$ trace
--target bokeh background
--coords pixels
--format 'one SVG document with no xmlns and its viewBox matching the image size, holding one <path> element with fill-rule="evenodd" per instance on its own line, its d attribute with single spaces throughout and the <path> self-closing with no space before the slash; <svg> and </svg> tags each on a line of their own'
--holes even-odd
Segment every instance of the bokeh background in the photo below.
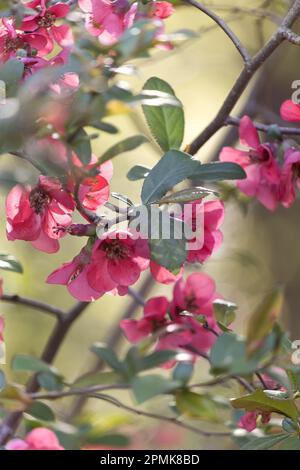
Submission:
<svg viewBox="0 0 300 470">
<path fill-rule="evenodd" d="M 224 242 L 221 248 L 203 268 L 216 280 L 219 294 L 239 305 L 235 329 L 243 333 L 247 318 L 255 306 L 272 286 L 281 284 L 285 293 L 285 305 L 283 321 L 295 339 L 300 338 L 299 299 L 300 295 L 299 202 L 289 210 L 279 209 L 273 214 L 253 202 L 246 211 L 233 201 L 227 204 L 225 222 L 223 226 Z M 188 6 L 179 6 L 175 15 L 167 21 L 169 31 L 188 28 L 198 32 L 200 36 L 183 44 L 172 52 L 154 51 L 152 60 L 137 59 L 138 75 L 129 81 L 137 92 L 149 77 L 155 75 L 169 82 L 184 105 L 186 118 L 185 144 L 189 143 L 217 112 L 242 67 L 240 58 L 230 41 L 205 15 Z M 24 275 L 4 273 L 4 288 L 6 293 L 23 295 L 43 300 L 67 309 L 75 302 L 63 287 L 46 285 L 44 281 L 51 271 L 77 254 L 82 244 L 82 240 L 69 237 L 62 241 L 60 251 L 54 255 L 42 254 L 23 241 L 12 243 L 6 241 L 4 204 L 9 184 L 8 172 L 18 180 L 25 182 L 36 177 L 29 165 L 11 157 L 3 156 L 0 161 L 1 218 L 0 225 L 1 251 L 13 254 L 21 261 L 25 269 Z M 82 412 L 81 419 L 88 419 L 101 431 L 127 431 L 132 438 L 132 447 L 144 449 L 159 448 L 205 449 L 226 448 L 233 445 L 228 442 L 200 438 L 169 425 L 146 421 L 95 400 L 89 400 Z M 92 366 L 95 360 L 89 348 L 94 341 L 107 341 L 112 327 L 116 325 L 130 302 L 130 298 L 111 297 L 106 295 L 88 308 L 72 329 L 54 363 L 70 382 Z M 278 115 L 281 102 L 291 96 L 291 82 L 300 78 L 298 49 L 290 45 L 281 47 L 256 77 L 235 111 L 235 115 L 247 113 L 266 122 L 280 122 Z M 9 365 L 14 354 L 23 352 L 39 357 L 54 321 L 41 313 L 1 302 L 0 309 L 6 320 L 5 338 L 7 347 L 7 365 L 3 367 L 9 379 L 26 380 L 27 374 L 12 375 Z M 256 9 L 263 1 L 223 1 L 212 2 L 216 9 L 228 22 L 253 54 L 275 26 L 266 18 L 238 11 L 239 7 Z M 127 193 L 132 200 L 139 201 L 140 183 L 127 181 L 126 173 L 134 164 L 154 165 L 160 155 L 157 146 L 148 144 L 133 152 L 119 156 L 114 162 L 114 174 L 112 190 Z M 121 130 L 115 137 L 104 133 L 94 143 L 94 152 L 98 155 L 117 141 L 142 131 L 147 132 L 142 114 L 138 109 L 130 113 L 112 116 L 110 121 Z M 203 161 L 216 159 L 221 144 L 235 144 L 237 132 L 220 131 L 197 155 Z M 164 413 L 168 408 L 168 399 L 160 398 L 147 403 L 146 409 Z M 67 417 L 71 402 L 67 400 L 56 405 L 60 417 Z M 194 381 L 207 377 L 206 365 L 199 360 Z M 171 288 L 155 284 L 150 295 L 161 293 L 171 295 Z M 287 2 L 263 2 L 272 10 Z M 126 392 L 122 392 L 121 399 L 131 401 Z M 119 346 L 120 351 L 127 347 L 124 339 Z"/>
</svg>

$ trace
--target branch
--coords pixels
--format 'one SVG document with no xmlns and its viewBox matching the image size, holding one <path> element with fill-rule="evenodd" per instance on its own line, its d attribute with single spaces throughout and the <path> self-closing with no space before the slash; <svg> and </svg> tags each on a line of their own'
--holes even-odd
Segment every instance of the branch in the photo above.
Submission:
<svg viewBox="0 0 300 470">
<path fill-rule="evenodd" d="M 274 33 L 269 41 L 265 45 L 244 67 L 242 71 L 217 114 L 211 122 L 194 140 L 186 149 L 191 155 L 195 155 L 202 146 L 220 129 L 224 126 L 231 112 L 256 72 L 272 54 L 282 42 L 286 40 L 285 36 L 283 32 L 290 28 L 294 23 L 300 14 L 300 0 L 296 0 L 283 20 L 280 27 Z"/>
<path fill-rule="evenodd" d="M 25 306 L 32 309 L 39 310 L 47 314 L 54 315 L 58 320 L 62 319 L 65 315 L 64 311 L 45 303 L 29 298 L 22 297 L 18 295 L 7 295 L 5 294 L 0 297 L 0 301 L 21 305 Z"/>
<path fill-rule="evenodd" d="M 138 292 L 133 294 L 134 290 L 130 289 L 128 294 L 133 296 L 132 300 L 122 316 L 122 318 L 118 320 L 116 325 L 112 331 L 107 341 L 107 345 L 111 348 L 115 348 L 118 344 L 122 336 L 122 331 L 120 327 L 120 321 L 125 319 L 129 319 L 133 317 L 135 313 L 138 306 L 141 305 L 142 298 L 146 298 L 153 284 L 153 279 L 151 275 L 148 275 L 145 279 Z M 71 409 L 69 413 L 69 421 L 72 421 L 73 418 L 80 413 L 86 401 L 87 397 L 81 396 Z M 102 370 L 105 366 L 105 363 L 99 359 L 94 366 L 90 368 L 91 369 L 76 380 L 82 379 L 92 374 Z"/>
<path fill-rule="evenodd" d="M 224 432 L 219 432 L 207 431 L 201 430 L 193 426 L 188 424 L 181 421 L 176 417 L 170 417 L 148 412 L 137 409 L 127 405 L 116 399 L 112 397 L 100 394 L 93 394 L 88 397 L 101 399 L 117 407 L 134 414 L 152 419 L 171 423 L 177 426 L 192 432 L 201 436 L 208 437 L 230 437 L 232 433 Z"/>
<path fill-rule="evenodd" d="M 64 340 L 72 325 L 85 309 L 89 306 L 89 302 L 79 302 L 71 308 L 67 314 L 59 318 L 55 326 L 43 352 L 40 359 L 49 364 L 52 363 Z M 14 434 L 19 425 L 22 418 L 23 412 L 13 412 L 7 415 L 0 427 L 0 445 L 4 445 Z M 34 393 L 39 389 L 39 385 L 35 376 L 27 383 L 26 392 L 29 393 Z"/>
<path fill-rule="evenodd" d="M 261 131 L 266 133 L 272 131 L 272 129 L 276 128 L 282 135 L 293 135 L 300 136 L 300 127 L 296 128 L 290 127 L 284 127 L 276 125 L 267 125 L 256 122 L 253 123 L 257 130 Z M 238 127 L 240 123 L 240 118 L 228 117 L 225 122 L 224 126 L 236 126 Z"/>
<path fill-rule="evenodd" d="M 300 36 L 295 33 L 291 30 L 287 28 L 286 29 L 282 29 L 282 33 L 283 37 L 291 43 L 295 45 L 300 45 Z"/>
<path fill-rule="evenodd" d="M 204 13 L 212 19 L 225 33 L 230 39 L 233 43 L 236 48 L 243 59 L 244 63 L 248 63 L 251 59 L 251 56 L 247 50 L 243 45 L 239 39 L 224 20 L 205 6 L 195 0 L 185 0 L 185 2 L 193 6 Z"/>
</svg>

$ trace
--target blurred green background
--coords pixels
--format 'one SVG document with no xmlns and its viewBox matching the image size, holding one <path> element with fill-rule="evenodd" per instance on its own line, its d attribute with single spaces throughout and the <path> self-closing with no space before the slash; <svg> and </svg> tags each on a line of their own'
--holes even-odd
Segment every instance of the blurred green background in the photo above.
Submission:
<svg viewBox="0 0 300 470">
<path fill-rule="evenodd" d="M 288 210 L 280 209 L 273 215 L 254 203 L 244 212 L 234 202 L 227 204 L 223 246 L 203 268 L 215 278 L 219 294 L 239 305 L 236 326 L 238 331 L 244 332 L 247 317 L 272 285 L 281 284 L 285 288 L 286 300 L 284 321 L 295 338 L 300 337 L 300 324 L 298 306 L 300 266 L 298 204 Z M 189 7 L 181 6 L 173 17 L 167 21 L 169 31 L 187 28 L 202 32 L 197 39 L 193 39 L 171 52 L 154 51 L 152 60 L 137 60 L 138 75 L 130 81 L 137 92 L 149 77 L 155 75 L 169 82 L 184 105 L 186 118 L 186 145 L 213 118 L 240 71 L 242 64 L 236 50 L 222 31 L 213 27 L 213 23 L 201 13 Z M 46 285 L 44 281 L 51 271 L 77 254 L 82 244 L 82 240 L 70 237 L 61 241 L 61 250 L 55 255 L 42 254 L 23 241 L 11 243 L 6 240 L 4 203 L 7 190 L 4 186 L 1 190 L 1 251 L 13 254 L 21 261 L 25 269 L 24 276 L 4 273 L 4 293 L 23 295 L 43 300 L 66 309 L 75 303 L 64 287 Z M 118 322 L 131 299 L 105 296 L 89 307 L 73 327 L 54 363 L 70 382 L 93 364 L 94 357 L 88 350 L 93 341 L 106 341 L 112 326 Z M 171 427 L 131 416 L 91 399 L 84 409 L 100 429 L 124 429 L 133 435 L 133 448 L 210 448 L 227 447 L 230 442 L 203 441 L 187 432 L 178 431 Z M 291 96 L 291 81 L 300 78 L 296 48 L 291 47 L 280 49 L 266 66 L 262 76 L 254 80 L 235 113 L 237 115 L 253 86 L 260 87 L 254 106 L 254 114 L 267 120 L 277 119 L 280 102 Z M 3 303 L 0 308 L 6 319 L 5 337 L 7 348 L 7 366 L 3 367 L 8 377 L 23 381 L 28 376 L 20 374 L 13 376 L 8 365 L 16 352 L 39 356 L 53 325 L 53 320 L 39 312 Z M 138 163 L 152 166 L 160 155 L 157 147 L 148 144 L 129 154 L 122 155 L 115 160 L 112 190 L 128 194 L 131 199 L 138 201 L 140 186 L 139 182 L 128 182 L 125 175 L 130 167 Z M 274 26 L 266 19 L 262 26 L 257 16 L 219 11 L 252 52 L 258 49 L 262 36 L 268 37 Z M 122 131 L 116 136 L 104 134 L 94 142 L 94 150 L 97 155 L 122 138 L 147 130 L 141 113 L 137 110 L 129 114 L 112 116 L 110 121 Z M 30 167 L 12 157 L 2 157 L 0 165 L 1 172 L 14 168 L 17 178 L 24 182 L 33 175 Z M 202 161 L 216 159 L 219 146 L 225 137 L 223 130 L 199 152 L 198 156 Z M 161 398 L 148 403 L 147 408 L 163 412 L 167 410 L 167 399 Z M 242 0 L 225 4 L 254 8 L 263 2 Z M 151 294 L 163 293 L 170 296 L 172 288 L 155 284 Z M 206 376 L 206 365 L 199 361 L 195 380 Z M 64 417 L 69 401 L 57 405 L 58 416 Z M 216 6 L 224 4 L 225 0 L 213 2 Z M 128 399 L 124 391 L 122 399 Z"/>
</svg>

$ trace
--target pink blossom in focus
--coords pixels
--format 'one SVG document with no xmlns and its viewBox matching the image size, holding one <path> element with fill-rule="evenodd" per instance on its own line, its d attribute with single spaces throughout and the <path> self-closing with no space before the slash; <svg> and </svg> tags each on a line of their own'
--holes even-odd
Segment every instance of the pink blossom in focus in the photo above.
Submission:
<svg viewBox="0 0 300 470">
<path fill-rule="evenodd" d="M 53 253 L 59 250 L 59 244 L 58 240 L 64 235 L 64 231 L 71 223 L 72 216 L 75 206 L 73 199 L 69 193 L 64 190 L 58 179 L 45 176 L 40 176 L 38 184 L 33 188 L 26 186 L 16 185 L 9 193 L 6 200 L 7 232 L 7 236 L 9 240 L 21 240 L 30 241 L 35 248 L 48 253 Z"/>
<path fill-rule="evenodd" d="M 137 282 L 140 276 L 141 272 L 147 269 L 149 265 L 149 251 L 147 241 L 136 236 L 131 232 L 127 230 L 114 230 L 116 231 L 107 232 L 96 242 L 93 248 L 91 265 L 90 265 L 87 276 L 90 286 L 97 291 L 101 292 L 105 291 L 108 292 L 118 288 L 119 294 L 125 294 L 129 286 Z"/>
<path fill-rule="evenodd" d="M 99 291 L 94 290 L 90 285 L 88 281 L 87 276 L 91 255 L 87 249 L 83 248 L 79 254 L 70 262 L 64 264 L 49 275 L 47 279 L 47 283 L 50 284 L 66 285 L 70 294 L 77 299 L 81 301 L 86 301 L 88 302 L 96 300 L 104 294 L 105 290 Z"/>
<path fill-rule="evenodd" d="M 248 116 L 244 116 L 241 120 L 239 129 L 240 135 L 240 143 L 250 149 L 246 151 L 228 147 L 224 147 L 221 152 L 220 157 L 221 161 L 235 162 L 243 167 L 247 175 L 247 179 L 238 181 L 237 185 L 241 191 L 250 197 L 255 197 L 268 209 L 273 211 L 277 206 L 280 199 L 279 189 L 280 185 L 280 170 L 273 154 L 272 147 L 268 144 L 261 144 L 257 130 Z"/>
<path fill-rule="evenodd" d="M 11 440 L 6 444 L 5 449 L 8 450 L 44 450 L 48 451 L 53 450 L 65 450 L 60 444 L 54 432 L 46 428 L 39 427 L 34 429 L 28 433 L 24 440 L 16 438 Z"/>
</svg>

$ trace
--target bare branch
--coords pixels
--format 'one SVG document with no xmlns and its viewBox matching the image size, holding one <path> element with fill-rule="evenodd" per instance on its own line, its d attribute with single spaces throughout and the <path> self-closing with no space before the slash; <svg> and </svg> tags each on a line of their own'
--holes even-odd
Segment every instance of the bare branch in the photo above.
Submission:
<svg viewBox="0 0 300 470">
<path fill-rule="evenodd" d="M 65 315 L 64 311 L 60 309 L 47 304 L 30 298 L 26 298 L 18 295 L 7 295 L 5 294 L 0 297 L 0 301 L 6 302 L 25 306 L 32 309 L 41 311 L 44 313 L 49 314 L 54 316 L 58 319 L 63 319 Z"/>
<path fill-rule="evenodd" d="M 279 132 L 283 135 L 290 135 L 300 136 L 300 127 L 296 128 L 292 127 L 284 127 L 276 125 L 275 125 Z M 269 125 L 263 124 L 256 122 L 253 123 L 257 130 L 261 131 L 266 133 L 271 131 L 273 127 L 274 130 L 274 125 Z M 238 118 L 230 117 L 228 118 L 227 118 L 224 125 L 227 126 L 236 126 L 238 127 L 240 123 L 240 119 Z"/>
<path fill-rule="evenodd" d="M 250 62 L 246 64 L 217 114 L 211 122 L 194 140 L 189 146 L 188 144 L 186 151 L 193 155 L 195 155 L 202 146 L 220 129 L 224 126 L 231 112 L 256 72 L 273 53 L 278 48 L 280 44 L 286 40 L 283 32 L 291 27 L 299 16 L 300 14 L 300 0 L 296 0 L 283 20 L 280 27 L 275 32 L 270 39 L 260 51 L 254 56 Z"/>
<path fill-rule="evenodd" d="M 239 39 L 224 20 L 208 8 L 195 0 L 185 0 L 185 2 L 193 6 L 204 13 L 212 19 L 225 33 L 230 39 L 233 43 L 236 48 L 243 59 L 244 63 L 248 63 L 251 59 L 251 56 L 247 50 L 243 45 Z"/>
</svg>

